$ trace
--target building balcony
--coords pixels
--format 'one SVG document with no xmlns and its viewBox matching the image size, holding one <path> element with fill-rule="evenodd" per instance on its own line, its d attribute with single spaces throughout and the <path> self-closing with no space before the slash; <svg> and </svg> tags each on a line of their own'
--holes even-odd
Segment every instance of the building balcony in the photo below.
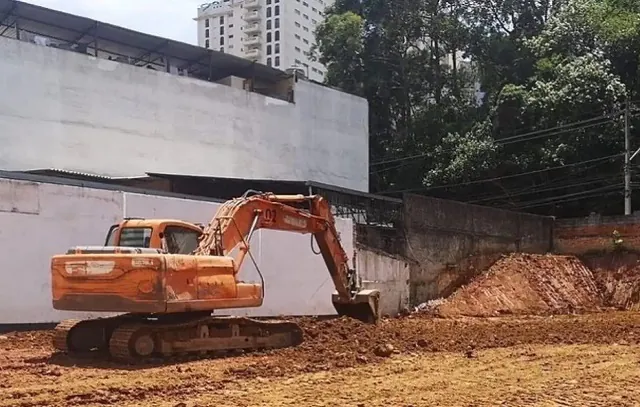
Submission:
<svg viewBox="0 0 640 407">
<path fill-rule="evenodd" d="M 252 47 L 253 46 L 258 46 L 262 44 L 262 41 L 260 37 L 258 36 L 252 36 L 254 37 L 250 37 L 246 38 L 243 44 L 246 46 Z"/>
<path fill-rule="evenodd" d="M 249 59 L 258 59 L 260 56 L 260 50 L 258 49 L 249 49 L 245 50 L 245 57 Z"/>
<path fill-rule="evenodd" d="M 244 4 L 244 8 L 247 9 L 257 9 L 261 7 L 260 1 L 258 0 L 246 0 Z"/>
<path fill-rule="evenodd" d="M 261 31 L 260 24 L 256 23 L 251 23 L 253 24 L 249 24 L 245 25 L 244 30 L 244 32 L 248 34 L 252 33 L 256 33 Z"/>
<path fill-rule="evenodd" d="M 260 20 L 260 16 L 259 12 L 255 11 L 250 11 L 245 14 L 244 19 L 246 21 L 256 21 Z"/>
</svg>

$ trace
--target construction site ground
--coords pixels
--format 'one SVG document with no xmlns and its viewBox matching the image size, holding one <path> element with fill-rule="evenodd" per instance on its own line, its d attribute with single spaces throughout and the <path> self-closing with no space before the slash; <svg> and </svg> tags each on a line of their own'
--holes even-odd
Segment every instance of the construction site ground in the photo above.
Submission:
<svg viewBox="0 0 640 407">
<path fill-rule="evenodd" d="M 348 318 L 331 319 L 297 318 L 305 333 L 305 342 L 298 347 L 222 358 L 130 366 L 120 365 L 100 356 L 77 358 L 52 352 L 52 331 L 22 332 L 0 336 L 0 406 L 159 406 L 180 407 L 213 406 L 628 406 L 640 404 L 640 254 L 619 252 L 580 258 L 569 256 L 511 254 L 503 257 L 448 298 L 425 304 L 416 313 L 370 325 Z"/>
<path fill-rule="evenodd" d="M 262 354 L 253 354 L 172 364 L 137 366 L 123 366 L 97 357 L 73 358 L 51 351 L 51 331 L 8 333 L 0 338 L 0 406 L 254 406 L 490 406 L 499 405 L 522 406 L 619 406 L 640 404 L 640 312 L 600 312 L 591 314 L 536 317 L 509 316 L 492 318 L 466 318 L 444 319 L 421 315 L 385 320 L 375 327 L 347 319 L 327 320 L 301 319 L 308 340 L 299 347 Z"/>
</svg>

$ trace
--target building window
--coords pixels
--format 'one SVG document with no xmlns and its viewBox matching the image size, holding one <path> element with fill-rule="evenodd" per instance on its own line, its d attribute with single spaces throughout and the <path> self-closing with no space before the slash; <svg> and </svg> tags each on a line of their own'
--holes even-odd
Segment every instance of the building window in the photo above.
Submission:
<svg viewBox="0 0 640 407">
<path fill-rule="evenodd" d="M 268 57 L 270 58 L 267 58 L 267 66 L 272 66 L 272 58 Z"/>
<path fill-rule="evenodd" d="M 280 64 L 280 58 L 281 57 L 277 56 L 275 58 L 275 64 L 274 64 L 277 68 Z"/>
<path fill-rule="evenodd" d="M 275 49 L 274 53 L 276 54 L 280 53 L 280 44 L 278 43 L 275 44 Z"/>
<path fill-rule="evenodd" d="M 278 16 L 280 14 L 280 10 L 279 5 L 277 6 L 275 6 L 274 15 Z"/>
<path fill-rule="evenodd" d="M 305 44 L 309 44 L 309 41 L 307 39 L 303 39 L 303 41 Z"/>
<path fill-rule="evenodd" d="M 272 47 L 271 45 L 267 45 L 267 55 L 271 55 L 272 53 Z"/>
<path fill-rule="evenodd" d="M 219 20 L 221 25 L 224 24 L 224 16 L 220 16 Z"/>
<path fill-rule="evenodd" d="M 272 0 L 267 0 L 266 3 L 268 5 L 270 5 L 272 2 Z"/>
<path fill-rule="evenodd" d="M 275 31 L 275 41 L 279 41 L 280 39 L 280 31 Z"/>
<path fill-rule="evenodd" d="M 205 48 L 210 48 L 210 41 L 211 40 L 207 39 L 205 41 Z"/>
<path fill-rule="evenodd" d="M 272 20 L 267 20 L 266 26 L 267 30 L 268 30 L 272 29 Z"/>
<path fill-rule="evenodd" d="M 205 31 L 205 38 L 209 38 L 210 36 L 210 31 L 211 30 L 207 29 Z"/>
<path fill-rule="evenodd" d="M 269 43 L 272 42 L 272 33 L 270 32 L 268 32 L 266 37 L 266 41 Z"/>
<path fill-rule="evenodd" d="M 224 45 L 224 37 L 220 37 L 220 45 Z"/>
<path fill-rule="evenodd" d="M 271 7 L 269 7 L 268 6 L 267 11 L 266 15 L 268 19 L 269 18 L 272 16 L 272 11 Z"/>
<path fill-rule="evenodd" d="M 300 26 L 302 25 L 298 22 L 295 22 L 295 26 L 298 28 L 302 27 Z"/>
<path fill-rule="evenodd" d="M 295 51 L 297 52 L 301 52 L 301 49 L 299 47 L 295 47 Z"/>
<path fill-rule="evenodd" d="M 210 21 L 211 20 L 207 19 L 205 21 L 205 28 L 209 28 L 210 26 Z"/>
<path fill-rule="evenodd" d="M 276 29 L 280 28 L 280 22 L 279 18 L 275 18 L 275 27 Z"/>
<path fill-rule="evenodd" d="M 224 26 L 221 26 L 220 29 L 220 35 L 224 35 Z"/>
</svg>

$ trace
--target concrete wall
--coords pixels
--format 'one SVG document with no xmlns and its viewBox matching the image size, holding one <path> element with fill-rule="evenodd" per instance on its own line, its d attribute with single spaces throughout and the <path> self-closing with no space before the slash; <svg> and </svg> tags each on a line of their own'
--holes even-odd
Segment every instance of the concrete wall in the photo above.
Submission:
<svg viewBox="0 0 640 407">
<path fill-rule="evenodd" d="M 412 195 L 406 195 L 405 200 L 404 222 L 405 226 L 403 238 L 407 257 L 420 263 L 411 266 L 410 280 L 411 290 L 411 303 L 415 305 L 430 300 L 446 296 L 491 265 L 502 253 L 515 251 L 541 253 L 551 250 L 552 240 L 552 219 L 544 217 L 449 201 Z"/>
<path fill-rule="evenodd" d="M 0 285 L 4 290 L 0 298 L 0 324 L 55 322 L 68 317 L 93 317 L 99 314 L 71 313 L 55 311 L 51 305 L 51 295 L 49 263 L 52 255 L 63 252 L 74 245 L 102 245 L 109 226 L 125 216 L 170 217 L 196 222 L 208 222 L 219 204 L 206 202 L 51 184 L 12 180 L 0 178 Z M 232 314 L 277 316 L 281 314 L 296 315 L 335 314 L 330 298 L 334 288 L 321 256 L 314 255 L 310 248 L 310 236 L 275 231 L 259 231 L 252 240 L 252 251 L 266 281 L 266 298 L 262 307 L 250 310 L 235 310 Z M 346 250 L 353 254 L 353 226 L 351 220 L 337 218 L 337 226 Z M 247 259 L 240 275 L 245 281 L 258 281 L 255 269 Z"/>
<path fill-rule="evenodd" d="M 600 251 L 611 251 L 614 247 L 614 231 L 619 232 L 623 248 L 640 252 L 640 216 L 616 216 L 604 217 L 596 215 L 587 218 L 565 219 L 557 220 L 554 226 L 554 239 L 553 244 L 555 253 L 580 255 Z"/>
<path fill-rule="evenodd" d="M 304 81 L 296 83 L 294 104 L 218 84 L 202 81 L 10 39 L 0 38 L 0 169 L 19 170 L 50 167 L 120 176 L 142 175 L 146 171 L 249 178 L 264 178 L 317 181 L 363 191 L 368 191 L 368 106 L 366 100 Z"/>
<path fill-rule="evenodd" d="M 359 246 L 355 249 L 357 254 L 356 261 L 356 266 L 363 280 L 363 287 L 371 289 L 379 289 L 381 294 L 380 301 L 380 311 L 382 315 L 390 316 L 394 316 L 404 309 L 408 308 L 410 304 L 410 267 L 411 263 L 409 260 L 391 256 L 389 254 L 370 248 Z"/>
</svg>

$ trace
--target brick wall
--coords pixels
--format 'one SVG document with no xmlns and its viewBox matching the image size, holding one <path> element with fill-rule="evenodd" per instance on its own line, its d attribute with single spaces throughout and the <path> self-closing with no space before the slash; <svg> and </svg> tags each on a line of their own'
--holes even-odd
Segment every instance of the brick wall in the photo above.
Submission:
<svg viewBox="0 0 640 407">
<path fill-rule="evenodd" d="M 614 249 L 614 231 L 618 232 L 623 241 L 622 245 L 626 249 L 640 251 L 640 216 L 620 216 L 606 217 L 595 215 L 585 218 L 568 219 L 556 220 L 554 227 L 554 239 L 553 248 L 556 253 L 580 255 L 595 252 Z"/>
</svg>

